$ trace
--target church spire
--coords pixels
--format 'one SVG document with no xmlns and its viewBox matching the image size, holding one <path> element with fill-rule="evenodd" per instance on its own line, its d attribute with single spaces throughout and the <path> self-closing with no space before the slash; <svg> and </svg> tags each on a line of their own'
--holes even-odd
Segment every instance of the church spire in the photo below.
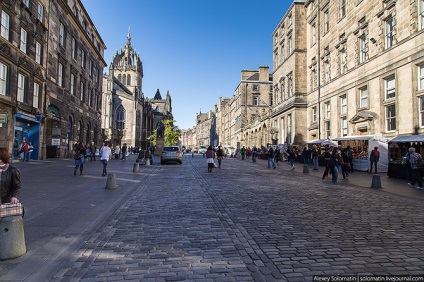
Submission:
<svg viewBox="0 0 424 282">
<path fill-rule="evenodd" d="M 130 46 L 131 44 L 130 28 L 130 27 L 129 25 L 128 29 L 127 42 L 127 46 Z"/>
</svg>

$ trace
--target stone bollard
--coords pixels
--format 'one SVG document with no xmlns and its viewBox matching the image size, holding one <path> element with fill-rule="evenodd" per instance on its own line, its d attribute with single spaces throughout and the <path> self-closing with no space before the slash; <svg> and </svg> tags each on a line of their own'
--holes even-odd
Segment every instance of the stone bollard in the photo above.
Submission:
<svg viewBox="0 0 424 282">
<path fill-rule="evenodd" d="M 381 179 L 379 174 L 374 174 L 372 179 L 371 188 L 381 188 Z"/>
<path fill-rule="evenodd" d="M 146 166 L 150 166 L 151 165 L 150 158 L 147 158 L 146 161 Z"/>
<path fill-rule="evenodd" d="M 303 173 L 309 173 L 309 166 L 306 164 L 304 164 L 303 169 Z"/>
<path fill-rule="evenodd" d="M 139 171 L 139 164 L 137 163 L 135 163 L 133 168 L 133 172 L 136 173 L 140 172 Z"/>
<path fill-rule="evenodd" d="M 104 188 L 109 189 L 116 189 L 116 174 L 108 174 L 107 179 L 106 187 Z"/>
<path fill-rule="evenodd" d="M 192 152 L 192 158 L 194 158 L 194 152 Z"/>
<path fill-rule="evenodd" d="M 0 219 L 0 260 L 4 260 L 11 259 L 24 255 L 26 252 L 26 247 L 25 243 L 23 221 L 22 216 L 8 216 Z"/>
</svg>

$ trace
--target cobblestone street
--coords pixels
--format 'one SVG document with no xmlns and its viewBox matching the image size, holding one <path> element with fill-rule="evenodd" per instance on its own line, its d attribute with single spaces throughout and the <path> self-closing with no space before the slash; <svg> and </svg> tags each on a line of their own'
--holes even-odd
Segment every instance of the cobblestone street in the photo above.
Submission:
<svg viewBox="0 0 424 282">
<path fill-rule="evenodd" d="M 56 274 L 52 280 L 110 281 L 114 280 L 137 281 L 175 281 L 180 280 L 221 281 L 311 281 L 314 275 L 370 274 L 395 275 L 424 273 L 424 214 L 421 201 L 359 187 L 346 183 L 336 186 L 312 176 L 290 171 L 286 164 L 280 164 L 276 170 L 266 168 L 266 161 L 260 160 L 256 163 L 225 158 L 221 169 L 208 173 L 205 159 L 189 157 L 182 165 L 174 164 L 159 166 L 143 167 L 144 177 L 141 184 L 120 207 L 68 262 Z"/>
</svg>

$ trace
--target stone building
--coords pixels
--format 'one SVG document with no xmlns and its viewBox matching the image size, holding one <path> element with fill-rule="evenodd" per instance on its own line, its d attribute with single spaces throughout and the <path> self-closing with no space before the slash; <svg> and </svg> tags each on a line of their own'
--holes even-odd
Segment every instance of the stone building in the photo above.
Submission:
<svg viewBox="0 0 424 282">
<path fill-rule="evenodd" d="M 0 6 L 1 14 L 0 55 L 0 146 L 8 148 L 12 155 L 12 159 L 17 159 L 20 146 L 23 140 L 31 142 L 34 148 L 31 158 L 36 159 L 43 155 L 40 151 L 44 139 L 42 118 L 44 103 L 44 91 L 46 87 L 46 64 L 47 58 L 46 54 L 48 30 L 48 1 L 40 1 L 36 3 L 12 1 L 2 1 Z"/>
<path fill-rule="evenodd" d="M 125 143 L 129 147 L 141 147 L 143 138 L 145 133 L 143 126 L 143 122 L 150 122 L 144 119 L 144 106 L 145 100 L 142 92 L 143 66 L 139 55 L 131 44 L 131 39 L 130 32 L 128 32 L 126 44 L 124 48 L 116 52 L 109 67 L 109 74 L 104 76 L 103 82 L 104 86 L 102 112 L 102 126 L 105 140 L 110 140 L 113 145 L 121 145 Z"/>
<path fill-rule="evenodd" d="M 106 47 L 85 9 L 79 0 L 71 1 L 28 1 L 30 0 L 14 1 L 1 1 L 1 8 L 0 69 L 0 122 L 5 121 L 0 129 L 0 143 L 11 150 L 13 159 L 18 159 L 17 153 L 22 140 L 28 140 L 35 146 L 31 159 L 42 159 L 46 157 L 66 157 L 77 140 L 86 143 L 97 141 L 100 135 L 100 116 L 101 88 L 100 77 L 103 68 L 106 64 L 103 59 L 103 52 Z"/>
<path fill-rule="evenodd" d="M 271 106 L 273 103 L 273 75 L 269 73 L 269 66 L 260 66 L 258 70 L 242 70 L 241 75 L 241 80 L 235 91 L 234 100 L 230 105 L 231 127 L 231 145 L 235 147 L 239 143 L 243 146 L 252 148 L 253 147 L 259 148 L 272 142 L 269 130 L 269 118 L 271 114 Z"/>
<path fill-rule="evenodd" d="M 154 96 L 153 99 L 148 99 L 149 104 L 150 103 L 153 110 L 153 129 L 156 129 L 158 127 L 158 123 L 163 120 L 173 120 L 172 107 L 172 100 L 169 91 L 167 91 L 166 97 L 167 98 L 163 99 L 159 90 L 158 88 L 157 91 Z"/>
<path fill-rule="evenodd" d="M 382 0 L 352 1 L 308 0 L 305 4 L 307 15 L 307 87 L 308 99 L 307 130 L 308 139 L 333 138 L 344 136 L 375 134 L 390 138 L 400 135 L 423 134 L 424 130 L 424 44 L 424 0 Z"/>
<path fill-rule="evenodd" d="M 274 85 L 271 123 L 270 128 L 272 139 L 272 144 L 300 144 L 306 140 L 306 111 L 307 104 L 306 69 L 306 18 L 305 1 L 301 0 L 295 0 L 290 7 L 276 28 L 273 33 L 273 79 Z"/>
<path fill-rule="evenodd" d="M 45 145 L 47 149 L 46 157 L 67 157 L 77 142 L 81 142 L 86 145 L 101 145 L 101 115 L 102 73 L 105 66 L 104 55 L 105 45 L 95 26 L 80 0 L 70 1 L 60 0 L 56 1 L 49 1 L 49 27 L 46 94 L 45 111 Z"/>
</svg>

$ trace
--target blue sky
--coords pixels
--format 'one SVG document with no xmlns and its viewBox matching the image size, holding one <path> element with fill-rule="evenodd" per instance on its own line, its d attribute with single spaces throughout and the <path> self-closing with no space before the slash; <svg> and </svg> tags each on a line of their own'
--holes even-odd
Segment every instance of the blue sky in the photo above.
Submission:
<svg viewBox="0 0 424 282">
<path fill-rule="evenodd" d="M 218 0 L 214 1 L 188 0 L 81 0 L 106 45 L 105 60 L 109 65 L 115 52 L 125 45 L 129 26 L 130 28 L 132 45 L 140 54 L 144 69 L 143 90 L 144 96 L 152 99 L 158 88 L 164 98 L 168 89 L 172 99 L 173 116 L 179 129 L 187 129 L 195 126 L 196 115 L 201 109 L 203 113 L 213 109 L 213 105 L 217 104 L 219 97 L 232 97 L 241 77 L 241 69 L 257 70 L 261 65 L 269 66 L 272 73 L 272 33 L 292 3 L 292 0 Z M 103 72 L 109 71 L 107 66 Z"/>
</svg>

